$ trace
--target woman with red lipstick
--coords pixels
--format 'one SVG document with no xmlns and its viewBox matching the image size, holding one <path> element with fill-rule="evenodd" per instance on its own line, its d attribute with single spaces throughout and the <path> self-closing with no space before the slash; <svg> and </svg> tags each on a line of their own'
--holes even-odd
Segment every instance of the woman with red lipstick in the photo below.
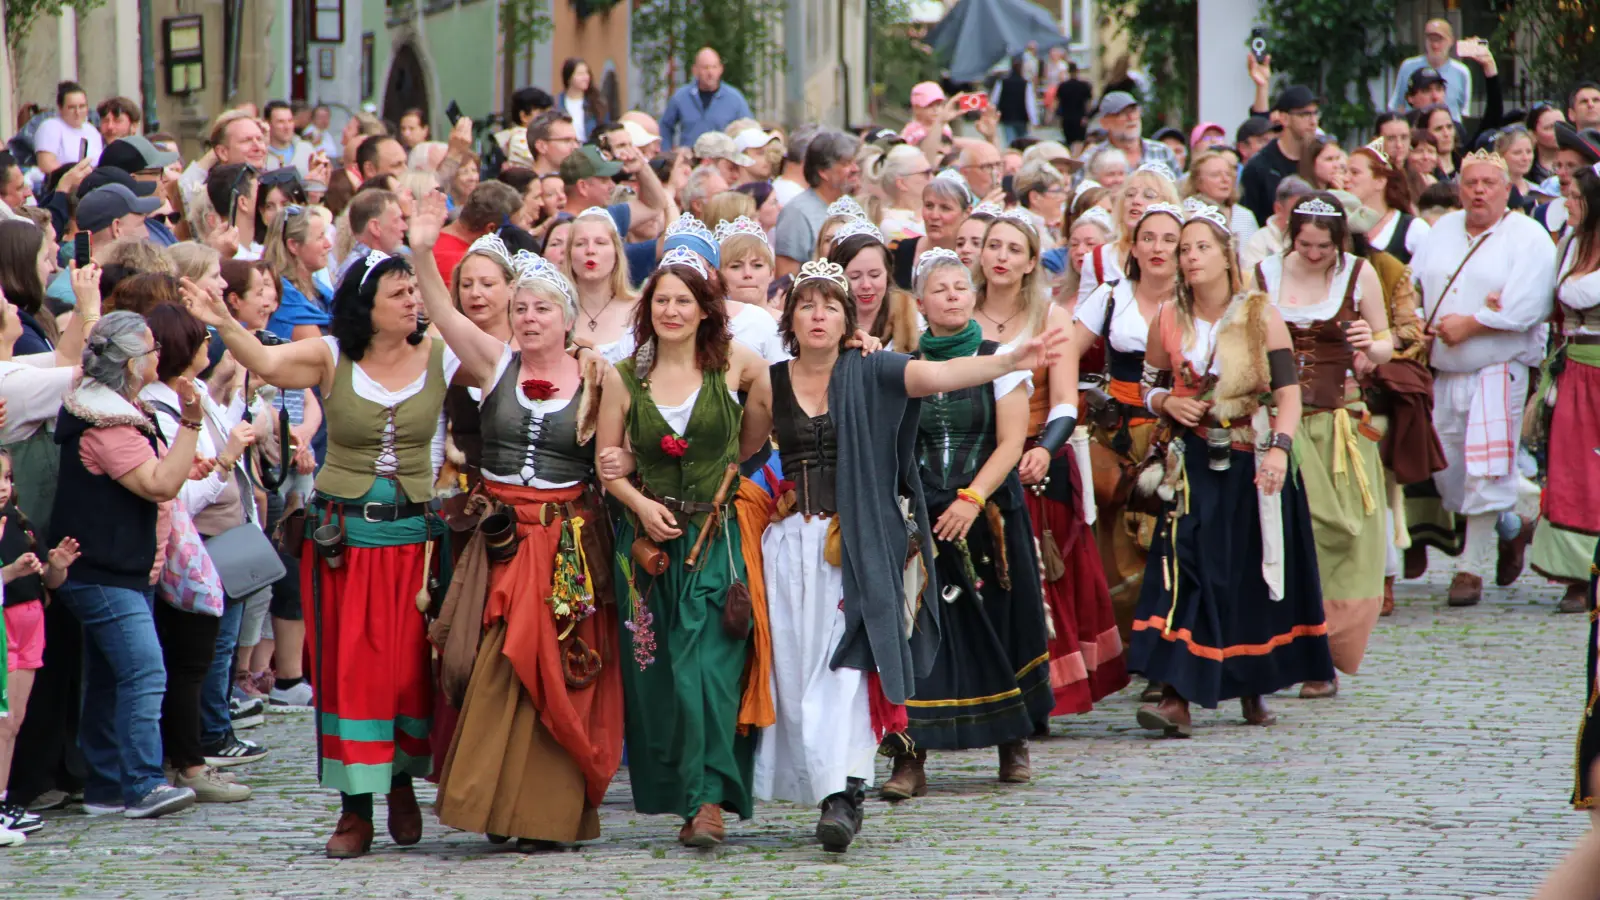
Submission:
<svg viewBox="0 0 1600 900">
<path fill-rule="evenodd" d="M 1072 341 L 1059 375 L 1069 384 L 1079 384 L 1081 374 L 1098 375 L 1103 382 L 1095 396 L 1095 412 L 1087 416 L 1095 463 L 1096 541 L 1102 570 L 1109 585 L 1116 621 L 1124 642 L 1128 640 L 1146 566 L 1146 555 L 1156 523 L 1151 515 L 1126 509 L 1127 488 L 1136 466 L 1143 461 L 1155 428 L 1155 417 L 1142 405 L 1139 388 L 1148 331 L 1160 307 L 1176 296 L 1178 271 L 1177 250 L 1182 218 L 1181 208 L 1160 202 L 1147 208 L 1131 231 L 1132 241 L 1126 276 L 1100 285 L 1077 308 Z M 1082 361 L 1098 343 L 1106 347 L 1106 357 L 1089 372 L 1083 372 Z"/>
<path fill-rule="evenodd" d="M 826 259 L 844 270 L 851 296 L 857 307 L 857 322 L 887 347 L 903 352 L 914 352 L 922 323 L 912 296 L 894 285 L 891 278 L 891 255 L 881 236 L 874 227 L 863 221 L 854 227 L 847 223 L 843 238 L 836 241 Z"/>
<path fill-rule="evenodd" d="M 491 233 L 474 240 L 454 271 L 450 291 L 452 306 L 480 330 L 507 344 L 511 338 L 510 320 L 507 313 L 517 275 L 510 251 L 497 234 Z M 447 453 L 467 477 L 469 489 L 477 484 L 482 446 L 479 423 L 478 402 L 464 385 L 452 385 L 447 392 L 445 404 L 448 430 Z"/>
<path fill-rule="evenodd" d="M 1075 454 L 1066 447 L 1078 421 L 1076 361 L 1063 359 L 1033 372 L 1033 392 L 1029 400 L 1026 448 L 1019 467 L 1029 518 L 1045 562 L 1043 592 L 1055 635 L 1049 643 L 1051 685 L 1055 715 L 1088 712 L 1096 702 L 1128 684 L 1123 652 L 1105 579 L 1084 512 L 1085 498 Z M 1039 265 L 1040 237 L 1029 218 L 1017 212 L 1000 214 L 986 229 L 974 284 L 977 299 L 975 316 L 985 339 L 1009 346 L 1050 329 L 1069 330 L 1072 317 L 1049 299 Z M 1048 735 L 1048 722 L 1043 722 L 1037 734 Z"/>
<path fill-rule="evenodd" d="M 923 232 L 921 236 L 912 235 L 889 244 L 893 267 L 895 284 L 906 291 L 911 288 L 915 263 L 927 251 L 937 248 L 955 251 L 958 232 L 975 201 L 965 180 L 957 171 L 947 169 L 929 180 L 921 191 L 921 221 Z"/>
<path fill-rule="evenodd" d="M 1146 163 L 1130 174 L 1115 191 L 1112 216 L 1119 233 L 1115 241 L 1098 248 L 1088 256 L 1081 272 L 1078 299 L 1081 304 L 1099 284 L 1122 278 L 1125 263 L 1133 251 L 1133 230 L 1149 206 L 1156 203 L 1180 204 L 1173 174 L 1161 163 Z"/>
<path fill-rule="evenodd" d="M 593 349 L 614 364 L 629 356 L 634 348 L 633 322 L 638 298 L 631 288 L 621 237 L 610 214 L 603 207 L 592 207 L 580 213 L 571 224 L 562 272 L 576 287 L 578 295 L 578 319 L 573 334 L 574 343 Z"/>
<path fill-rule="evenodd" d="M 631 549 L 617 555 L 613 579 L 627 617 L 621 643 L 631 786 L 636 808 L 641 814 L 678 814 L 684 821 L 678 840 L 691 847 L 710 847 L 724 840 L 723 810 L 748 818 L 753 812 L 751 780 L 755 733 L 739 734 L 747 657 L 758 657 L 765 618 L 752 599 L 740 601 L 749 579 L 743 550 L 745 509 L 734 510 L 738 463 L 769 444 L 772 422 L 768 365 L 753 351 L 729 339 L 725 307 L 709 286 L 709 272 L 695 253 L 675 247 L 647 283 L 633 320 L 639 348 L 606 375 L 598 434 L 601 463 L 630 443 L 636 475 L 603 479 L 604 487 L 628 510 L 618 525 L 616 546 Z M 757 674 L 748 679 L 757 691 L 766 693 L 767 679 Z"/>
</svg>

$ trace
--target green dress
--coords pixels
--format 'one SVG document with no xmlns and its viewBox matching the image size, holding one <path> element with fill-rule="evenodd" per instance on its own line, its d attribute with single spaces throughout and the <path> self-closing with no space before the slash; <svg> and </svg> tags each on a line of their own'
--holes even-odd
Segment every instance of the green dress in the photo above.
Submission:
<svg viewBox="0 0 1600 900">
<path fill-rule="evenodd" d="M 653 578 L 633 565 L 629 548 L 643 531 L 632 514 L 621 517 L 616 543 L 616 583 L 628 617 L 621 635 L 628 757 L 633 798 L 638 812 L 693 817 L 704 803 L 716 804 L 745 818 L 751 817 L 754 734 L 737 735 L 737 721 L 749 641 L 729 638 L 721 626 L 725 596 L 731 581 L 744 579 L 745 571 L 732 504 L 738 483 L 728 492 L 722 527 L 705 547 L 694 571 L 684 565 L 707 516 L 674 513 L 683 535 L 660 545 L 671 561 L 663 575 Z M 645 381 L 637 379 L 631 358 L 617 367 L 632 401 L 626 425 L 642 487 L 652 497 L 699 503 L 711 502 L 728 464 L 737 462 L 742 410 L 720 371 L 705 372 L 685 434 L 677 435 L 658 410 Z M 686 437 L 688 445 L 681 456 L 670 456 L 661 445 L 666 436 Z"/>
</svg>

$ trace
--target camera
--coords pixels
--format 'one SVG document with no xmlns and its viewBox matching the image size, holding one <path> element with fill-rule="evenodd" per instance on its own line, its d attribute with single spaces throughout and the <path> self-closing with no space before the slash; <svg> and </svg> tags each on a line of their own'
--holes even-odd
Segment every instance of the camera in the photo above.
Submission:
<svg viewBox="0 0 1600 900">
<path fill-rule="evenodd" d="M 1213 427 L 1207 430 L 1206 440 L 1208 467 L 1213 471 L 1228 471 L 1231 467 L 1232 436 L 1229 428 Z"/>
</svg>

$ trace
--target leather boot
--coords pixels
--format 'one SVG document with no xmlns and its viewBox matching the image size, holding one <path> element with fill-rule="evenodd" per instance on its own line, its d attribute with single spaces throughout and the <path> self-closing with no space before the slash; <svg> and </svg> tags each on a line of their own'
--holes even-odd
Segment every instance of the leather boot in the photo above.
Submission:
<svg viewBox="0 0 1600 900">
<path fill-rule="evenodd" d="M 1338 691 L 1338 685 L 1337 678 L 1330 681 L 1310 681 L 1303 683 L 1299 696 L 1300 699 L 1322 699 L 1334 697 Z"/>
<path fill-rule="evenodd" d="M 1569 584 L 1557 610 L 1562 613 L 1579 613 L 1586 612 L 1588 608 L 1588 586 L 1583 584 Z"/>
<path fill-rule="evenodd" d="M 1414 544 L 1404 550 L 1403 577 L 1407 580 L 1413 580 L 1421 577 L 1426 573 L 1428 565 L 1428 557 L 1427 548 L 1421 544 Z"/>
<path fill-rule="evenodd" d="M 1241 697 L 1241 706 L 1246 725 L 1256 726 L 1269 726 L 1275 724 L 1277 717 L 1268 709 L 1260 695 L 1249 695 Z"/>
<path fill-rule="evenodd" d="M 352 812 L 344 812 L 339 819 L 334 833 L 325 846 L 326 857 L 334 859 L 346 859 L 359 857 L 367 854 L 370 850 L 374 835 L 373 823 Z"/>
<path fill-rule="evenodd" d="M 1384 582 L 1384 590 L 1380 615 L 1385 617 L 1394 615 L 1395 604 L 1393 591 L 1395 578 L 1392 576 L 1386 576 Z"/>
<path fill-rule="evenodd" d="M 723 842 L 726 837 L 721 808 L 717 804 L 706 803 L 701 806 L 696 815 L 686 827 L 687 839 L 683 841 L 688 847 L 707 848 L 715 846 Z M 684 838 L 684 833 L 680 831 L 680 839 Z"/>
<path fill-rule="evenodd" d="M 822 812 L 815 830 L 815 835 L 825 851 L 837 853 L 845 852 L 856 834 L 861 831 L 863 820 L 863 806 L 865 798 L 864 781 L 858 778 L 848 778 L 846 790 L 828 796 L 818 805 Z"/>
<path fill-rule="evenodd" d="M 422 817 L 411 782 L 407 780 L 400 787 L 396 787 L 386 794 L 387 812 L 387 830 L 396 844 L 403 846 L 416 844 L 422 836 Z"/>
<path fill-rule="evenodd" d="M 998 748 L 999 758 L 999 767 L 998 780 L 1003 783 L 1028 783 L 1031 779 L 1031 763 L 1027 738 L 1000 744 Z"/>
<path fill-rule="evenodd" d="M 1482 600 L 1483 580 L 1479 575 L 1466 572 L 1457 572 L 1450 585 L 1447 600 L 1447 604 L 1451 607 L 1466 607 L 1476 605 Z"/>
<path fill-rule="evenodd" d="M 926 791 L 925 763 L 926 757 L 926 750 L 918 750 L 913 753 L 895 755 L 891 777 L 880 787 L 880 797 L 885 800 L 898 801 L 924 795 Z"/>
<path fill-rule="evenodd" d="M 1524 570 L 1526 551 L 1534 536 L 1537 519 L 1527 519 L 1522 522 L 1521 529 L 1517 536 L 1508 541 L 1504 540 L 1499 541 L 1499 552 L 1496 571 L 1496 584 L 1503 587 L 1513 584 Z"/>
<path fill-rule="evenodd" d="M 1163 691 L 1164 685 L 1158 681 L 1150 680 L 1142 692 L 1140 698 L 1141 702 L 1146 703 L 1159 703 L 1163 697 Z"/>
<path fill-rule="evenodd" d="M 1192 727 L 1188 702 L 1176 693 L 1176 691 L 1169 685 L 1164 687 L 1161 702 L 1155 705 L 1147 705 L 1140 707 L 1137 713 L 1137 720 L 1140 726 L 1149 730 L 1161 731 L 1166 738 L 1188 738 L 1192 736 Z"/>
</svg>

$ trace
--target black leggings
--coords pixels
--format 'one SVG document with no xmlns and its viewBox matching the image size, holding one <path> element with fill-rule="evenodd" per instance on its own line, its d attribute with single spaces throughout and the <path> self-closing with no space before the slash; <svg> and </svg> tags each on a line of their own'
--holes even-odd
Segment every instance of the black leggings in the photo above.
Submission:
<svg viewBox="0 0 1600 900">
<path fill-rule="evenodd" d="M 214 616 L 183 612 L 158 599 L 155 604 L 155 622 L 165 661 L 167 683 L 160 722 L 165 754 L 173 767 L 179 769 L 205 764 L 201 738 L 200 700 L 205 678 L 211 664 L 221 620 Z"/>
<path fill-rule="evenodd" d="M 341 812 L 353 813 L 370 822 L 374 817 L 373 794 L 349 794 L 341 792 Z M 392 776 L 391 783 L 391 790 L 399 789 L 410 784 L 413 776 L 403 773 L 399 773 Z"/>
</svg>

